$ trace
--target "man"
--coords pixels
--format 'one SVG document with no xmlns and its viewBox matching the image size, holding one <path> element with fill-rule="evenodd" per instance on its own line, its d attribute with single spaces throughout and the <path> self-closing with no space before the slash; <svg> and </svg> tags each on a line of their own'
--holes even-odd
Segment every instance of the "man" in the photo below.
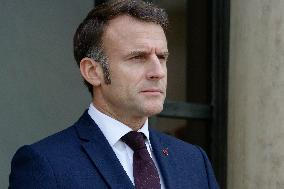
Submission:
<svg viewBox="0 0 284 189">
<path fill-rule="evenodd" d="M 51 188 L 85 189 L 92 188 L 103 189 L 107 188 L 120 189 L 156 189 L 160 188 L 175 189 L 214 189 L 218 188 L 211 166 L 204 152 L 199 148 L 155 131 L 148 127 L 148 117 L 161 112 L 166 94 L 167 74 L 166 64 L 168 55 L 167 41 L 164 32 L 168 24 L 166 13 L 161 9 L 142 1 L 118 0 L 107 2 L 91 11 L 78 28 L 74 37 L 74 54 L 82 75 L 92 95 L 92 102 L 89 108 L 75 124 L 65 130 L 31 145 L 20 148 L 13 158 L 10 179 L 10 189 Z"/>
</svg>

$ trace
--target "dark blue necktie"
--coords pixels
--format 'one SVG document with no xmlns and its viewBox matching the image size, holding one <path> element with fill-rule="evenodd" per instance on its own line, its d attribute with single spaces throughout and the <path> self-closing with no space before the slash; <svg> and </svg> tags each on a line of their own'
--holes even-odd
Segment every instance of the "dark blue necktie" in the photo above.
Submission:
<svg viewBox="0 0 284 189">
<path fill-rule="evenodd" d="M 159 189 L 161 188 L 159 176 L 158 172 L 152 159 L 149 154 L 146 146 L 144 140 L 144 134 L 139 132 L 133 131 L 131 131 L 125 135 L 121 138 L 123 142 L 124 142 L 134 151 L 133 158 L 133 174 L 134 178 L 135 186 L 136 189 Z"/>
</svg>

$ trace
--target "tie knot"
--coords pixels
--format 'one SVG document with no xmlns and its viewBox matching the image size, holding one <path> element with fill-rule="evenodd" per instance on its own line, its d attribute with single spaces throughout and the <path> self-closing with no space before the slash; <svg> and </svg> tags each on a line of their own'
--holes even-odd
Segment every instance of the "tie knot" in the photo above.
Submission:
<svg viewBox="0 0 284 189">
<path fill-rule="evenodd" d="M 124 142 L 134 151 L 144 148 L 146 148 L 146 146 L 144 140 L 144 134 L 139 132 L 133 131 L 131 131 L 125 135 L 121 138 L 123 142 Z"/>
</svg>

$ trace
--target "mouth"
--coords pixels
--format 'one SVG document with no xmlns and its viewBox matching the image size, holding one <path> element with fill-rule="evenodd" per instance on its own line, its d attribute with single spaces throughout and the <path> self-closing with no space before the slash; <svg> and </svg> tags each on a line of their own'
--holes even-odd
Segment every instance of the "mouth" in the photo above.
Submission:
<svg viewBox="0 0 284 189">
<path fill-rule="evenodd" d="M 150 89 L 146 89 L 141 91 L 142 94 L 154 96 L 158 96 L 164 94 L 164 92 L 160 89 L 152 88 Z"/>
</svg>

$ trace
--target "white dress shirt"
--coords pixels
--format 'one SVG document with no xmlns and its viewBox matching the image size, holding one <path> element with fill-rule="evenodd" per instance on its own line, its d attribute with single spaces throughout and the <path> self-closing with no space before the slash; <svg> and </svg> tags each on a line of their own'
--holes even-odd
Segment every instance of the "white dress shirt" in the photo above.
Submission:
<svg viewBox="0 0 284 189">
<path fill-rule="evenodd" d="M 122 141 L 121 137 L 133 130 L 131 128 L 107 115 L 97 110 L 91 102 L 88 112 L 90 116 L 96 123 L 106 138 L 116 155 L 120 162 L 133 184 L 134 184 L 133 169 L 133 150 Z M 162 177 L 157 163 L 152 151 L 151 145 L 149 137 L 148 122 L 148 118 L 142 128 L 137 131 L 142 132 L 146 137 L 145 142 L 148 151 L 154 162 L 159 174 L 161 186 L 161 189 L 165 189 Z"/>
</svg>

